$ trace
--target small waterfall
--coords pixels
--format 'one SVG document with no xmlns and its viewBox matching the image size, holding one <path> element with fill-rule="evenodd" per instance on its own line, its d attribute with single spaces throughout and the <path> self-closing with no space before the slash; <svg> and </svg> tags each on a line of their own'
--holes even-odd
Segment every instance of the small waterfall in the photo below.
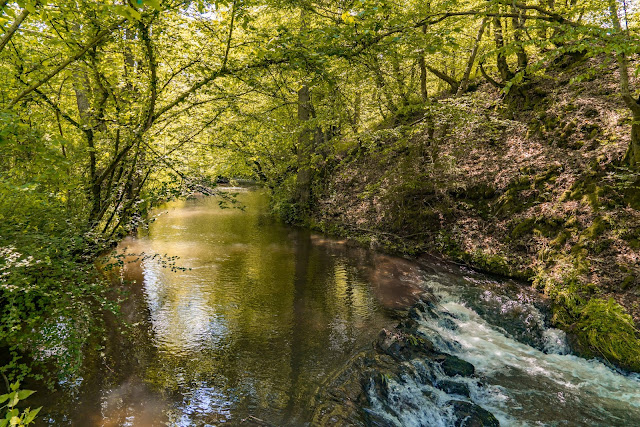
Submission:
<svg viewBox="0 0 640 427">
<path fill-rule="evenodd" d="M 408 426 L 492 425 L 489 417 L 477 425 L 477 421 L 490 412 L 503 426 L 566 425 L 594 425 L 621 426 L 640 425 L 640 376 L 621 373 L 597 360 L 587 360 L 571 354 L 566 335 L 563 331 L 549 327 L 545 313 L 520 291 L 498 289 L 501 285 L 498 281 L 458 280 L 453 282 L 447 274 L 425 276 L 425 285 L 431 289 L 438 301 L 426 310 L 413 309 L 408 313 L 416 324 L 412 332 L 432 343 L 435 354 L 446 354 L 446 360 L 461 360 L 474 367 L 474 375 L 462 375 L 442 369 L 445 364 L 432 355 L 402 362 L 403 369 L 378 381 L 372 379 L 367 386 L 368 404 L 366 424 Z"/>
</svg>

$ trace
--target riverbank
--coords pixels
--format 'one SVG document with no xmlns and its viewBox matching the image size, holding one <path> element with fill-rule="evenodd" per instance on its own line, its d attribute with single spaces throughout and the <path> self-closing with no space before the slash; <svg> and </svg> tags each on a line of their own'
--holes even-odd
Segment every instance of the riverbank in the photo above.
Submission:
<svg viewBox="0 0 640 427">
<path fill-rule="evenodd" d="M 640 278 L 640 174 L 619 166 L 629 141 L 630 119 L 621 101 L 615 95 L 616 77 L 612 68 L 571 85 L 569 79 L 602 64 L 592 59 L 576 63 L 559 64 L 558 72 L 528 83 L 527 97 L 512 94 L 504 99 L 498 91 L 485 85 L 466 97 L 445 99 L 422 107 L 409 108 L 374 129 L 334 144 L 334 152 L 323 166 L 327 176 L 315 189 L 316 201 L 309 225 L 330 234 L 353 237 L 363 243 L 405 254 L 435 252 L 487 272 L 524 279 L 553 299 L 553 322 L 571 335 L 574 349 L 583 356 L 598 356 L 626 369 L 640 371 L 640 342 L 638 338 Z"/>
</svg>

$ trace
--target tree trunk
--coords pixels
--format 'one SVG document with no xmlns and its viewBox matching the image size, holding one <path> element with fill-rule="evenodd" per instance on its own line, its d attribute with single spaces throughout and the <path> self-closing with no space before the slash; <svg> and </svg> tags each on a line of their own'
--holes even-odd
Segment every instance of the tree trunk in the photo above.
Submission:
<svg viewBox="0 0 640 427">
<path fill-rule="evenodd" d="M 475 43 L 468 61 L 466 69 L 461 82 L 456 93 L 456 96 L 460 96 L 462 94 L 467 90 L 469 83 L 470 74 L 472 70 L 479 48 L 480 43 L 487 23 L 487 18 L 485 17 L 482 21 L 476 38 Z"/>
<path fill-rule="evenodd" d="M 496 59 L 497 63 L 497 67 L 500 75 L 502 79 L 503 83 L 508 81 L 513 77 L 513 73 L 510 70 L 505 56 L 503 51 L 504 47 L 504 42 L 502 26 L 501 19 L 497 16 L 493 17 L 494 32 L 494 36 L 496 48 L 498 50 Z"/>
<path fill-rule="evenodd" d="M 0 53 L 8 43 L 12 37 L 16 32 L 24 20 L 29 15 L 29 11 L 25 8 L 21 13 L 15 20 L 11 27 L 8 29 L 0 40 Z"/>
<path fill-rule="evenodd" d="M 407 96 L 405 85 L 404 78 L 402 74 L 400 60 L 395 54 L 391 58 L 393 68 L 396 82 L 400 96 L 403 105 L 408 105 L 409 102 Z"/>
<path fill-rule="evenodd" d="M 132 78 L 134 78 L 136 65 L 131 48 L 129 44 L 135 37 L 132 29 L 128 27 L 125 30 L 124 62 L 124 75 L 127 82 L 126 85 L 129 91 L 133 90 Z"/>
<path fill-rule="evenodd" d="M 356 88 L 355 92 L 354 109 L 352 124 L 353 131 L 357 133 L 359 129 L 359 126 L 361 118 L 361 113 L 362 95 L 360 89 Z"/>
<path fill-rule="evenodd" d="M 503 89 L 504 85 L 498 82 L 489 76 L 485 70 L 482 62 L 480 62 L 479 67 L 481 73 L 486 80 L 488 82 L 495 87 L 499 89 Z"/>
<path fill-rule="evenodd" d="M 372 57 L 372 66 L 371 68 L 374 73 L 375 81 L 377 87 L 384 98 L 386 102 L 387 109 L 393 114 L 399 109 L 394 102 L 392 94 L 389 93 L 380 64 L 376 57 Z"/>
<path fill-rule="evenodd" d="M 76 97 L 76 103 L 83 127 L 89 126 L 89 118 L 90 103 L 88 94 L 89 90 L 86 74 L 78 72 L 74 73 L 73 86 Z"/>
<path fill-rule="evenodd" d="M 528 64 L 528 59 L 523 45 L 522 44 L 522 36 L 525 20 L 523 17 L 525 11 L 519 8 L 512 4 L 511 8 L 514 15 L 519 15 L 512 18 L 513 32 L 514 41 L 516 42 L 516 51 L 518 67 L 518 71 L 521 71 L 525 70 Z M 525 5 L 527 0 L 522 0 Z"/>
<path fill-rule="evenodd" d="M 625 156 L 625 162 L 631 167 L 636 170 L 640 169 L 640 115 L 636 115 L 634 114 L 632 127 L 631 132 L 631 140 Z"/>
<path fill-rule="evenodd" d="M 91 206 L 91 210 L 89 214 L 89 221 L 92 227 L 97 220 L 102 206 L 102 188 L 98 179 L 96 148 L 95 147 L 95 135 L 93 127 L 93 119 L 91 111 L 91 103 L 90 99 L 91 91 L 91 84 L 87 75 L 84 69 L 78 68 L 73 71 L 72 78 L 72 84 L 75 95 L 77 108 L 80 118 L 79 122 L 85 137 L 88 150 L 89 162 L 89 184 L 88 189 Z M 80 34 L 80 24 L 74 24 L 72 28 L 75 34 Z"/>
<path fill-rule="evenodd" d="M 420 75 L 420 92 L 421 98 L 425 103 L 428 99 L 427 82 L 427 73 L 425 57 L 421 55 L 419 59 Z"/>
<path fill-rule="evenodd" d="M 76 71 L 73 76 L 73 84 L 78 112 L 79 112 L 81 128 L 84 133 L 88 150 L 89 162 L 89 194 L 91 205 L 91 210 L 89 216 L 89 220 L 92 225 L 96 222 L 102 207 L 101 192 L 101 186 L 98 180 L 97 162 L 94 131 L 91 123 L 91 119 L 89 94 L 90 90 L 88 80 L 83 72 Z"/>
<path fill-rule="evenodd" d="M 631 110 L 633 121 L 632 120 L 631 139 L 624 160 L 629 166 L 635 169 L 640 168 L 640 99 L 636 100 L 631 94 L 629 81 L 628 60 L 624 52 L 616 54 L 619 72 L 619 80 L 620 94 L 627 107 Z M 618 14 L 618 6 L 615 0 L 609 0 L 609 9 L 612 26 L 616 32 L 621 33 L 623 32 Z"/>
<path fill-rule="evenodd" d="M 420 79 L 420 90 L 421 98 L 424 102 L 428 101 L 427 82 L 427 76 L 426 59 L 423 51 L 419 57 Z M 422 24 L 422 33 L 426 34 L 427 30 L 427 26 Z"/>
</svg>

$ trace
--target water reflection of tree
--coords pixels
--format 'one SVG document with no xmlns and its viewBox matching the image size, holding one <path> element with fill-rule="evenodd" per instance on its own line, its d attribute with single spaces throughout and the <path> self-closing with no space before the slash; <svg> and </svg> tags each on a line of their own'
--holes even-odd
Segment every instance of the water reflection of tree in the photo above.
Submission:
<svg viewBox="0 0 640 427">
<path fill-rule="evenodd" d="M 298 403 L 298 395 L 300 388 L 299 382 L 304 362 L 305 333 L 307 328 L 303 326 L 306 320 L 305 315 L 305 296 L 309 282 L 309 267 L 311 247 L 311 240 L 308 233 L 302 232 L 298 234 L 295 244 L 295 271 L 293 283 L 293 287 L 294 293 L 293 297 L 292 310 L 291 335 L 290 380 L 287 405 L 285 411 L 285 419 L 289 420 L 293 418 L 296 407 Z"/>
<path fill-rule="evenodd" d="M 186 272 L 155 271 L 150 264 L 144 278 L 157 281 L 157 292 L 153 293 L 151 283 L 147 283 L 147 303 L 162 310 L 162 315 L 153 316 L 155 339 L 160 351 L 146 370 L 146 379 L 154 384 L 176 403 L 174 415 L 191 411 L 190 419 L 195 423 L 214 422 L 230 415 L 236 420 L 250 414 L 277 424 L 303 421 L 313 392 L 319 381 L 348 358 L 358 340 L 368 342 L 365 331 L 375 334 L 385 317 L 376 311 L 376 303 L 368 283 L 363 278 L 361 260 L 349 258 L 344 247 L 331 248 L 320 244 L 306 231 L 288 229 L 265 219 L 256 200 L 245 200 L 249 207 L 244 213 L 219 210 L 200 205 L 178 209 L 159 219 L 152 227 L 150 244 L 155 252 L 177 255 L 194 270 Z M 204 409 L 205 399 L 210 407 Z"/>
</svg>

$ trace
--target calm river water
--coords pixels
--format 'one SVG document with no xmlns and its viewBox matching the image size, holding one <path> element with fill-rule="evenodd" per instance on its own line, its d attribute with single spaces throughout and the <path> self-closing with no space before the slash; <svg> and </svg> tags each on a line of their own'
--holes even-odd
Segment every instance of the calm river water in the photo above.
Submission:
<svg viewBox="0 0 640 427">
<path fill-rule="evenodd" d="M 426 258 L 413 262 L 377 253 L 277 223 L 268 216 L 267 199 L 262 191 L 237 190 L 244 209 L 220 209 L 214 197 L 168 203 L 155 212 L 156 220 L 138 237 L 125 240 L 118 249 L 127 254 L 121 274 L 129 294 L 121 309 L 130 326 L 125 339 L 112 332 L 106 366 L 84 377 L 48 414 L 50 424 L 71 424 L 81 426 L 104 426 L 307 425 L 312 416 L 314 400 L 327 378 L 361 349 L 369 348 L 381 329 L 397 324 L 398 310 L 409 308 L 426 289 L 440 298 L 439 311 L 451 320 L 421 319 L 421 327 L 440 349 L 475 364 L 477 376 L 463 379 L 471 394 L 466 398 L 492 412 L 503 425 L 640 425 L 640 381 L 637 376 L 623 375 L 596 361 L 588 361 L 570 355 L 562 332 L 548 327 L 543 301 L 530 289 Z M 393 387 L 399 401 L 411 403 L 391 410 L 371 405 L 389 425 L 450 425 L 451 419 L 442 408 L 451 396 L 429 392 L 431 385 L 407 377 Z"/>
</svg>

